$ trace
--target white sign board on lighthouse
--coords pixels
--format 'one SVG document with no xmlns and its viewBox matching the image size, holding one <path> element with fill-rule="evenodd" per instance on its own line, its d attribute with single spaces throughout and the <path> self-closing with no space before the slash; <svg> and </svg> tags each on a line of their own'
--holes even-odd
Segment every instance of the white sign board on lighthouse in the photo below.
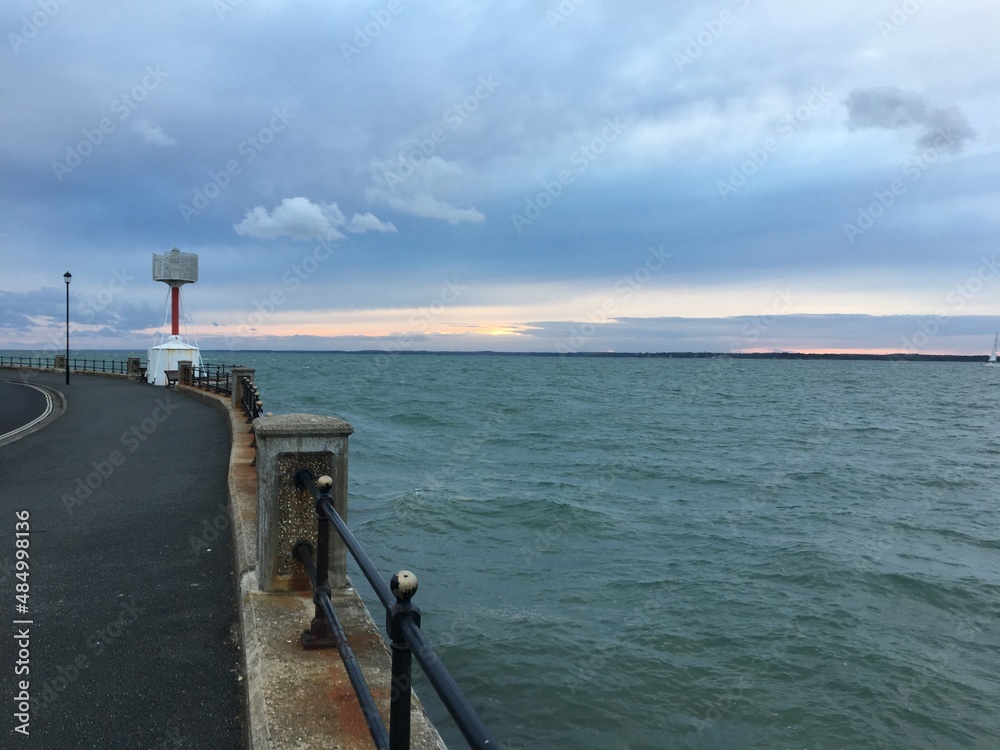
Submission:
<svg viewBox="0 0 1000 750">
<path fill-rule="evenodd" d="M 172 286 L 187 283 L 193 283 L 198 281 L 198 254 L 182 252 L 175 248 L 171 252 L 163 254 L 154 254 L 152 276 L 155 281 L 162 281 Z"/>
</svg>

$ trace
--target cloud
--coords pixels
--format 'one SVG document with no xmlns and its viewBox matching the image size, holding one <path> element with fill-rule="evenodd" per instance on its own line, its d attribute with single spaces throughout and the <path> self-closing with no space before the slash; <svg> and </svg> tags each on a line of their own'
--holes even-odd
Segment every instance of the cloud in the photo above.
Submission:
<svg viewBox="0 0 1000 750">
<path fill-rule="evenodd" d="M 520 349 L 542 351 L 696 352 L 811 351 L 840 351 L 931 354 L 936 353 L 988 353 L 996 320 L 994 316 L 956 315 L 941 323 L 933 336 L 927 336 L 927 321 L 935 318 L 920 315 L 811 314 L 781 314 L 706 318 L 659 317 L 610 319 L 606 322 L 574 321 L 533 322 L 523 326 L 515 339 Z"/>
<path fill-rule="evenodd" d="M 849 110 L 848 127 L 853 130 L 868 127 L 896 130 L 914 126 L 923 129 L 916 143 L 922 147 L 935 147 L 950 153 L 957 153 L 962 150 L 966 142 L 975 138 L 975 133 L 958 107 L 944 108 L 934 107 L 923 95 L 896 87 L 882 86 L 864 89 L 856 88 L 851 91 L 845 102 Z"/>
<path fill-rule="evenodd" d="M 970 126 L 958 106 L 951 108 L 935 110 L 928 115 L 926 126 L 926 131 L 918 140 L 919 145 L 926 147 L 936 146 L 944 141 L 944 149 L 950 153 L 957 153 L 961 151 L 966 141 L 975 140 L 976 133 Z M 942 133 L 948 135 L 944 140 L 940 137 Z"/>
<path fill-rule="evenodd" d="M 925 99 L 919 94 L 894 87 L 878 87 L 867 89 L 854 88 L 845 100 L 849 110 L 848 126 L 852 129 L 867 127 L 875 127 L 895 129 L 921 123 L 926 119 L 928 106 Z"/>
<path fill-rule="evenodd" d="M 441 219 L 453 224 L 464 222 L 482 222 L 487 217 L 475 208 L 460 208 L 433 196 L 434 193 L 460 190 L 464 179 L 463 171 L 458 165 L 435 156 L 419 159 L 401 154 L 397 160 L 372 159 L 371 165 L 373 185 L 364 192 L 370 201 L 383 203 L 402 213 L 424 218 Z"/>
<path fill-rule="evenodd" d="M 282 236 L 303 240 L 314 239 L 334 240 L 346 238 L 337 228 L 344 225 L 345 217 L 336 204 L 316 204 L 304 197 L 285 198 L 270 213 L 263 206 L 257 206 L 246 214 L 242 221 L 233 226 L 238 235 L 260 239 L 272 239 Z"/>
<path fill-rule="evenodd" d="M 142 136 L 145 142 L 151 144 L 159 146 L 171 146 L 176 145 L 177 141 L 165 133 L 160 126 L 153 125 L 150 121 L 142 119 L 134 122 L 132 127 L 134 131 Z"/>
<path fill-rule="evenodd" d="M 486 216 L 474 208 L 461 209 L 423 193 L 409 197 L 397 196 L 380 192 L 374 189 L 369 189 L 365 194 L 372 200 L 381 201 L 398 211 L 419 217 L 445 220 L 452 224 L 457 224 L 463 222 L 483 222 Z"/>
<path fill-rule="evenodd" d="M 369 211 L 364 214 L 357 214 L 356 212 L 346 226 L 347 231 L 354 233 L 363 233 L 369 231 L 385 232 L 393 233 L 397 231 L 395 226 L 390 222 L 384 222 L 380 220 Z"/>
<path fill-rule="evenodd" d="M 45 289 L 29 292 L 13 292 L 0 290 L 0 330 L 27 331 L 37 325 L 33 315 L 52 315 L 57 308 L 58 290 Z"/>
<path fill-rule="evenodd" d="M 369 211 L 363 214 L 355 213 L 348 223 L 337 204 L 314 203 L 305 197 L 284 198 L 279 205 L 269 212 L 261 205 L 247 212 L 240 224 L 233 225 L 237 234 L 258 239 L 273 239 L 283 235 L 302 240 L 313 239 L 338 240 L 347 237 L 340 231 L 341 227 L 354 234 L 361 234 L 371 231 L 386 233 L 397 232 L 396 227 L 390 222 L 384 222 Z"/>
</svg>

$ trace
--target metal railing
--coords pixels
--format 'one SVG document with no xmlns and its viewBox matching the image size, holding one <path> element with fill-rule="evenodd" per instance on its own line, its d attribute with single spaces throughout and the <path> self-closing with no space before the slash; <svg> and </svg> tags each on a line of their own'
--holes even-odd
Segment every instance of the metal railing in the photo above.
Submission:
<svg viewBox="0 0 1000 750">
<path fill-rule="evenodd" d="M 126 361 L 116 360 L 79 359 L 71 358 L 69 361 L 70 365 L 70 369 L 78 372 L 82 371 L 108 373 L 115 374 L 127 374 L 128 370 Z"/>
<path fill-rule="evenodd" d="M 248 423 L 252 423 L 256 418 L 264 416 L 263 405 L 258 388 L 249 377 L 243 377 L 242 382 L 242 395 L 241 406 Z"/>
<path fill-rule="evenodd" d="M 0 356 L 0 366 L 9 367 L 47 369 L 54 369 L 55 365 L 55 359 L 51 357 Z"/>
<path fill-rule="evenodd" d="M 193 385 L 201 389 L 224 394 L 231 394 L 233 385 L 232 380 L 232 365 L 203 363 L 193 370 Z"/>
<path fill-rule="evenodd" d="M 410 742 L 411 656 L 415 656 L 430 683 L 455 722 L 469 746 L 473 748 L 500 748 L 499 744 L 491 735 L 434 651 L 420 629 L 420 610 L 410 602 L 417 589 L 416 576 L 409 571 L 399 571 L 388 584 L 336 510 L 330 492 L 334 481 L 328 476 L 316 477 L 310 468 L 301 468 L 295 474 L 295 483 L 310 492 L 315 501 L 318 522 L 316 563 L 312 542 L 300 541 L 293 546 L 292 554 L 304 567 L 312 583 L 315 614 L 308 631 L 302 632 L 301 641 L 304 648 L 337 647 L 366 719 L 371 736 L 379 750 L 408 750 Z M 333 607 L 328 579 L 329 557 L 329 529 L 332 524 L 386 610 L 386 625 L 392 652 L 390 712 L 388 732 Z"/>
<path fill-rule="evenodd" d="M 68 363 L 71 370 L 77 372 L 96 372 L 116 374 L 128 374 L 127 361 L 117 360 L 71 358 Z M 0 356 L 0 366 L 42 369 L 56 369 L 56 359 L 52 357 Z"/>
<path fill-rule="evenodd" d="M 250 377 L 243 376 L 241 380 L 241 396 L 240 404 L 247 421 L 250 425 L 249 432 L 251 436 L 250 447 L 255 449 L 254 456 L 250 463 L 251 467 L 257 465 L 257 446 L 255 430 L 252 423 L 256 419 L 265 415 L 259 390 Z"/>
</svg>

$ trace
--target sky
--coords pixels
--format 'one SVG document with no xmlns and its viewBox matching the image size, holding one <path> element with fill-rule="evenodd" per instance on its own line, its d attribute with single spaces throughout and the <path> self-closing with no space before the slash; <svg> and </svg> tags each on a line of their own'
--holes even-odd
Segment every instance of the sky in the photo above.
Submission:
<svg viewBox="0 0 1000 750">
<path fill-rule="evenodd" d="M 589 351 L 834 351 L 986 354 L 1000 325 L 1000 58 L 995 41 L 1000 6 L 990 0 L 845 0 L 834 4 L 785 0 L 574 0 L 486 2 L 199 0 L 85 3 L 78 0 L 6 0 L 0 10 L 0 349 L 60 350 L 65 339 L 66 271 L 72 272 L 69 311 L 74 349 L 146 349 L 168 332 L 168 285 L 152 280 L 152 255 L 176 249 L 198 255 L 198 283 L 183 286 L 183 336 L 206 349 Z"/>
</svg>

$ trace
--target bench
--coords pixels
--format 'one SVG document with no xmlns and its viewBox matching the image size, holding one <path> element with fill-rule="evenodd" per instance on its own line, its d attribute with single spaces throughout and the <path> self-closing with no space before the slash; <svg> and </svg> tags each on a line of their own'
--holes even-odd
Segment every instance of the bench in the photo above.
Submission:
<svg viewBox="0 0 1000 750">
<path fill-rule="evenodd" d="M 178 378 L 178 370 L 165 370 L 165 376 L 167 381 L 166 386 L 169 387 L 177 384 Z"/>
</svg>

